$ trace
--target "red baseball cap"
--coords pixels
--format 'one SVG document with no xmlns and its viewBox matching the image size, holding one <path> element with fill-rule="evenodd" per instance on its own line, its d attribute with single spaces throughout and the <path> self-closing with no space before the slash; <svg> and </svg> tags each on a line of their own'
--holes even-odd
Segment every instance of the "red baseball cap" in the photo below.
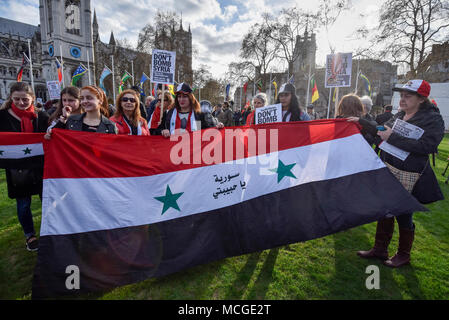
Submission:
<svg viewBox="0 0 449 320">
<path fill-rule="evenodd" d="M 431 89 L 430 85 L 427 81 L 418 79 L 414 79 L 416 80 L 411 80 L 401 87 L 396 87 L 391 90 L 396 91 L 406 91 L 419 94 L 420 95 L 424 97 L 428 97 L 430 95 L 430 91 Z"/>
</svg>

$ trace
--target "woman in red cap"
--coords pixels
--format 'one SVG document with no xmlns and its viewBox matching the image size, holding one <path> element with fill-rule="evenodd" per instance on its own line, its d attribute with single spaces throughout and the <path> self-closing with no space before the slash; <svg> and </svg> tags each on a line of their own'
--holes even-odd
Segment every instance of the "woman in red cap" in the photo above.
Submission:
<svg viewBox="0 0 449 320">
<path fill-rule="evenodd" d="M 26 248 L 30 251 L 36 251 L 38 248 L 38 242 L 35 231 L 34 226 L 31 209 L 31 205 L 32 195 L 38 194 L 41 198 L 42 192 L 43 162 L 30 158 L 29 168 L 23 168 L 24 165 L 16 167 L 19 162 L 11 164 L 5 171 L 9 198 L 16 199 L 18 218 L 23 230 L 26 240 Z M 17 82 L 12 85 L 10 91 L 10 95 L 0 111 L 0 131 L 5 132 L 45 132 L 48 126 L 49 115 L 44 111 L 37 112 L 34 107 L 35 95 L 31 86 L 24 82 Z"/>
<path fill-rule="evenodd" d="M 212 127 L 223 128 L 223 124 L 216 121 L 213 117 L 201 112 L 201 107 L 192 92 L 192 90 L 189 85 L 185 83 L 179 84 L 175 93 L 175 102 L 173 108 L 163 115 L 162 122 L 158 129 L 160 129 L 161 135 L 167 138 L 176 132 L 182 133 L 185 132 L 192 132 L 194 131 Z"/>
<path fill-rule="evenodd" d="M 382 150 L 380 156 L 385 163 L 402 184 L 419 202 L 426 204 L 444 199 L 434 173 L 429 162 L 429 154 L 435 152 L 444 135 L 444 122 L 440 114 L 436 112 L 428 97 L 430 93 L 430 84 L 423 80 L 412 80 L 401 87 L 397 87 L 392 90 L 400 92 L 400 111 L 394 117 L 384 124 L 385 130 L 379 131 L 364 120 L 355 117 L 349 118 L 349 121 L 358 121 L 366 129 L 379 136 L 384 141 L 410 154 L 403 160 Z M 414 212 L 407 212 L 396 217 L 399 227 L 399 245 L 397 253 L 392 257 L 388 259 L 388 246 L 392 237 L 394 228 L 394 217 L 387 217 L 378 221 L 374 246 L 370 251 L 358 251 L 358 255 L 363 258 L 376 258 L 384 260 L 384 264 L 390 267 L 399 267 L 410 263 L 410 255 L 415 233 L 415 225 L 412 218 Z M 418 139 L 409 138 L 396 133 L 391 129 L 398 118 L 423 130 L 422 136 Z"/>
</svg>

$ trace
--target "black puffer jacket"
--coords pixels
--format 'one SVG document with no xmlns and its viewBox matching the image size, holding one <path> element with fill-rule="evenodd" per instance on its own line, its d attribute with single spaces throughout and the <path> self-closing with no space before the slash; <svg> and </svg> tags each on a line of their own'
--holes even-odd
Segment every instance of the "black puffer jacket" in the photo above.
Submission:
<svg viewBox="0 0 449 320">
<path fill-rule="evenodd" d="M 421 203 L 425 204 L 445 199 L 439 186 L 429 160 L 429 155 L 436 152 L 438 147 L 444 136 L 444 122 L 440 114 L 427 106 L 421 109 L 410 119 L 407 122 L 421 128 L 424 132 L 421 138 L 417 140 L 400 136 L 396 133 L 392 133 L 387 142 L 392 145 L 410 153 L 408 157 L 403 161 L 381 150 L 380 158 L 385 162 L 401 170 L 412 172 L 422 173 L 411 194 L 416 197 Z M 384 126 L 392 127 L 396 119 L 403 119 L 406 112 L 397 112 Z M 372 133 L 377 132 L 375 127 L 369 126 L 364 122 L 360 120 L 360 124 L 366 129 L 371 131 Z"/>
</svg>

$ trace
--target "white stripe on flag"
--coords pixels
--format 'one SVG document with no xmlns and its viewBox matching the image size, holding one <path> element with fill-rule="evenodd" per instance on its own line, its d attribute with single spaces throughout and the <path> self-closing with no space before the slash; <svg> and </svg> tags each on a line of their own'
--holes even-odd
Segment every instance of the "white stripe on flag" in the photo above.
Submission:
<svg viewBox="0 0 449 320">
<path fill-rule="evenodd" d="M 268 155 L 263 155 L 243 160 L 144 177 L 114 178 L 52 179 L 44 179 L 43 201 L 43 213 L 41 235 L 69 234 L 134 226 L 145 225 L 218 209 L 285 189 L 307 183 L 337 178 L 386 167 L 359 133 L 348 137 L 282 151 Z M 154 198 L 166 195 L 168 185 L 172 194 L 184 193 L 175 201 L 181 210 L 170 208 L 162 214 L 163 203 Z M 278 182 L 278 173 L 269 170 L 278 168 L 279 160 L 285 165 L 296 164 L 291 168 L 291 172 L 296 178 L 285 176 Z"/>
<path fill-rule="evenodd" d="M 44 154 L 43 149 L 42 143 L 35 144 L 13 145 L 6 145 L 0 146 L 0 159 L 18 159 L 36 156 Z"/>
</svg>

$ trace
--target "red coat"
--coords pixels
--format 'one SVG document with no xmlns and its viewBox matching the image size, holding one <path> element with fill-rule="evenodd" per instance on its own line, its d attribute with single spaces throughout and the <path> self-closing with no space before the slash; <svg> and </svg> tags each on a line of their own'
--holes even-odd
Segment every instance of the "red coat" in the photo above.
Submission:
<svg viewBox="0 0 449 320">
<path fill-rule="evenodd" d="M 255 124 L 254 118 L 255 114 L 255 111 L 253 111 L 249 114 L 248 115 L 246 119 L 246 125 L 250 125 Z"/>
<path fill-rule="evenodd" d="M 116 117 L 114 116 L 110 118 L 111 121 L 115 123 L 118 130 L 118 134 L 131 134 L 131 132 L 130 128 L 123 117 L 123 116 Z M 139 121 L 141 130 L 141 135 L 145 136 L 149 136 L 150 135 L 148 127 L 147 122 L 144 118 L 141 117 Z"/>
</svg>

